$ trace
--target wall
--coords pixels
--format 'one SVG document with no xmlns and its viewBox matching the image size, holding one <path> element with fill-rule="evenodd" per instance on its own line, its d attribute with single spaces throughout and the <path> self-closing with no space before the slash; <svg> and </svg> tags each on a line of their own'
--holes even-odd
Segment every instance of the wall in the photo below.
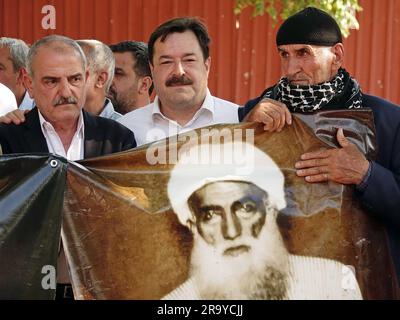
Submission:
<svg viewBox="0 0 400 320">
<path fill-rule="evenodd" d="M 0 0 L 0 35 L 19 38 L 31 43 L 43 36 L 52 33 L 62 34 L 75 38 L 95 38 L 109 44 L 128 39 L 146 41 L 154 28 L 163 21 L 176 16 L 185 15 L 203 17 L 208 26 L 212 39 L 212 69 L 209 86 L 213 94 L 242 104 L 250 98 L 257 96 L 266 87 L 276 82 L 279 77 L 279 62 L 275 46 L 275 36 L 278 25 L 274 27 L 267 15 L 255 18 L 251 17 L 252 9 L 248 8 L 239 17 L 232 14 L 235 0 L 53 0 Z M 359 31 L 353 30 L 345 43 L 346 53 L 345 66 L 360 82 L 364 91 L 381 96 L 400 104 L 400 0 L 359 0 L 364 10 L 357 15 L 361 26 Z M 56 30 L 44 30 L 40 25 L 44 16 L 41 12 L 43 6 L 49 4 L 56 7 Z"/>
</svg>

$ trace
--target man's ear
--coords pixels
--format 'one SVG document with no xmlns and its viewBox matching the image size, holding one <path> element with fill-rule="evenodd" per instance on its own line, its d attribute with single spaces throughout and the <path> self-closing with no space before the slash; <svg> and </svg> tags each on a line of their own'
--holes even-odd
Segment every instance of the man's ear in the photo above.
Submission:
<svg viewBox="0 0 400 320">
<path fill-rule="evenodd" d="M 98 88 L 100 88 L 104 87 L 107 81 L 109 76 L 107 72 L 103 71 L 99 73 L 98 73 L 96 77 L 95 87 Z"/>
<path fill-rule="evenodd" d="M 17 83 L 19 85 L 21 85 L 25 87 L 26 88 L 25 86 L 24 79 L 25 74 L 27 74 L 26 68 L 22 67 L 18 70 Z"/>
<path fill-rule="evenodd" d="M 211 56 L 207 58 L 204 63 L 205 63 L 207 73 L 207 77 L 208 76 L 211 66 Z"/>
<path fill-rule="evenodd" d="M 90 74 L 88 68 L 85 70 L 85 84 L 87 82 Z"/>
<path fill-rule="evenodd" d="M 29 94 L 30 98 L 34 99 L 33 90 L 33 82 L 31 77 L 27 72 L 23 72 L 23 84 L 24 86 L 27 90 Z"/>
<path fill-rule="evenodd" d="M 334 56 L 332 64 L 332 69 L 339 69 L 343 63 L 344 55 L 344 47 L 342 43 L 336 43 L 331 49 Z"/>
<path fill-rule="evenodd" d="M 139 82 L 138 93 L 141 94 L 149 94 L 149 90 L 152 84 L 152 80 L 150 76 L 145 76 L 141 78 Z"/>
</svg>

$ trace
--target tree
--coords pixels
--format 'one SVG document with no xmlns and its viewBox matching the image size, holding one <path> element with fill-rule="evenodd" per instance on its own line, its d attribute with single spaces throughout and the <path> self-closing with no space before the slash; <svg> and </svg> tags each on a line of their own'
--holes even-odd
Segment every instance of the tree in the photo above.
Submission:
<svg viewBox="0 0 400 320">
<path fill-rule="evenodd" d="M 276 23 L 278 16 L 283 20 L 303 9 L 309 6 L 313 6 L 321 9 L 331 14 L 337 21 L 342 31 L 343 36 L 347 37 L 350 33 L 350 29 L 359 29 L 359 24 L 356 18 L 356 12 L 362 10 L 362 7 L 359 5 L 358 0 L 236 0 L 236 5 L 234 10 L 235 14 L 240 14 L 245 7 L 254 6 L 253 16 L 263 15 L 266 11 Z"/>
</svg>

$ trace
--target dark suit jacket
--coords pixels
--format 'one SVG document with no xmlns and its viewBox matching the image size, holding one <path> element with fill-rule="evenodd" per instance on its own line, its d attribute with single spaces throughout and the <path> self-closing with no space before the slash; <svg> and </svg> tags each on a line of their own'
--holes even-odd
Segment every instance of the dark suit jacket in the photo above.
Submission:
<svg viewBox="0 0 400 320">
<path fill-rule="evenodd" d="M 113 120 L 94 116 L 83 110 L 84 128 L 84 159 L 94 157 L 126 150 L 136 147 L 136 142 L 133 133 L 127 128 Z M 39 115 L 36 107 L 26 115 L 26 121 L 22 124 L 18 125 L 10 124 L 0 124 L 0 144 L 2 148 L 3 154 L 18 153 L 22 153 L 49 152 L 45 138 L 40 127 Z"/>
</svg>

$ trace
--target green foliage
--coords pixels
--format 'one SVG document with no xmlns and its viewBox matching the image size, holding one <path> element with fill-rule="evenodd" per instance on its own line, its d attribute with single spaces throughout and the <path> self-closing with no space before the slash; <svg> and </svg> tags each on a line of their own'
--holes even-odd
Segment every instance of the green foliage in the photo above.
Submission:
<svg viewBox="0 0 400 320">
<path fill-rule="evenodd" d="M 236 0 L 236 5 L 234 10 L 235 14 L 240 14 L 245 7 L 254 6 L 253 16 L 262 15 L 267 12 L 276 23 L 278 16 L 283 20 L 303 9 L 309 6 L 313 6 L 321 9 L 331 14 L 337 21 L 342 31 L 343 36 L 347 37 L 350 33 L 350 29 L 358 29 L 359 25 L 356 16 L 356 12 L 362 10 L 362 9 L 357 0 Z"/>
</svg>

